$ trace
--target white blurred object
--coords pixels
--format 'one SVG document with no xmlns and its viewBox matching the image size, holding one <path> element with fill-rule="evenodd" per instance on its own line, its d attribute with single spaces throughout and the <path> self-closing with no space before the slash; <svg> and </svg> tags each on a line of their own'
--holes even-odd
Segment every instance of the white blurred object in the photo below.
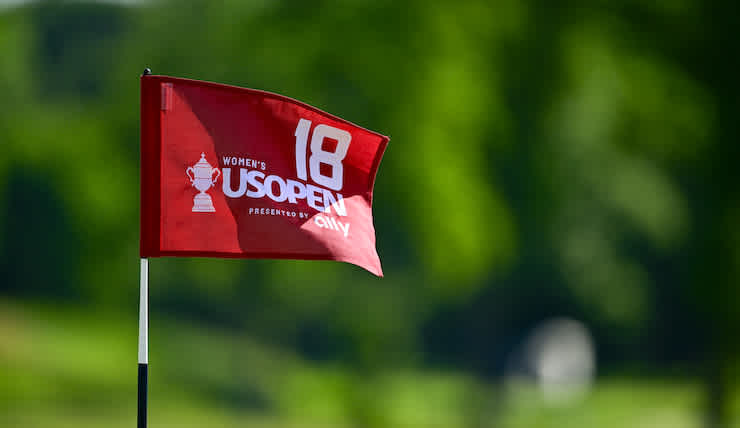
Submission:
<svg viewBox="0 0 740 428">
<path fill-rule="evenodd" d="M 528 380 L 536 382 L 546 404 L 551 405 L 566 405 L 582 399 L 590 390 L 596 371 L 595 351 L 590 333 L 584 324 L 576 320 L 564 318 L 554 318 L 541 322 L 531 333 L 520 348 L 514 352 L 510 361 L 508 374 L 511 381 L 519 384 Z"/>
<path fill-rule="evenodd" d="M 595 355 L 593 343 L 588 329 L 580 322 L 570 319 L 561 319 L 546 320 L 534 330 L 528 341 L 526 349 L 526 355 L 529 365 L 534 371 L 545 400 L 549 403 L 556 404 L 568 402 L 581 397 L 590 389 L 595 373 Z"/>
</svg>

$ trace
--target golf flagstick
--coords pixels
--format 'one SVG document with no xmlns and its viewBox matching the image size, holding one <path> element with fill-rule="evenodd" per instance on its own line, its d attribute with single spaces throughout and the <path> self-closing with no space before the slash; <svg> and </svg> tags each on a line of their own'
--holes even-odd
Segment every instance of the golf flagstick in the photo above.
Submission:
<svg viewBox="0 0 740 428">
<path fill-rule="evenodd" d="M 140 294 L 139 317 L 138 352 L 138 373 L 137 428 L 147 428 L 147 401 L 148 379 L 148 258 L 141 258 L 140 263 Z M 151 75 L 151 70 L 146 67 L 141 76 Z M 142 178 L 143 176 L 143 162 L 142 164 Z"/>
<path fill-rule="evenodd" d="M 147 424 L 147 396 L 148 374 L 148 259 L 142 257 L 140 267 L 140 295 L 139 318 L 138 355 L 138 409 L 137 428 L 146 428 Z"/>
<path fill-rule="evenodd" d="M 389 138 L 286 96 L 253 89 L 155 74 L 147 67 L 140 78 L 141 170 L 140 243 L 141 275 L 138 371 L 138 428 L 147 428 L 148 331 L 148 257 L 212 257 L 217 258 L 331 260 L 354 264 L 379 277 L 383 276 L 372 218 L 372 195 L 376 174 Z M 247 189 L 247 182 L 252 183 L 254 174 L 258 174 L 257 193 Z M 263 238 L 258 241 L 241 238 L 258 233 Z M 233 190 L 232 171 L 239 182 L 238 190 Z M 323 146 L 326 139 L 336 142 L 331 148 Z"/>
</svg>

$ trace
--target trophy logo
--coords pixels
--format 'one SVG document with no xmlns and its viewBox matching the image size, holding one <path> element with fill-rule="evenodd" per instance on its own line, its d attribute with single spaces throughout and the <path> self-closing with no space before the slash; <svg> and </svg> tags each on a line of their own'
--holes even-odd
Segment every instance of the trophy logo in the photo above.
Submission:
<svg viewBox="0 0 740 428">
<path fill-rule="evenodd" d="M 211 197 L 205 192 L 212 187 L 214 187 L 221 173 L 219 169 L 211 166 L 205 158 L 205 154 L 203 152 L 199 161 L 194 165 L 187 168 L 186 173 L 193 187 L 197 189 L 200 193 L 196 194 L 194 198 L 194 204 L 191 212 L 215 212 L 215 208 L 212 201 Z"/>
</svg>

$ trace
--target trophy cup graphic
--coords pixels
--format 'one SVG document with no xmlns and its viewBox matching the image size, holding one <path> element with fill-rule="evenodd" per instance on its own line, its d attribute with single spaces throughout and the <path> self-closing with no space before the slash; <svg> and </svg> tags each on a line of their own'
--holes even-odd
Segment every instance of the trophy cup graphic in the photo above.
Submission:
<svg viewBox="0 0 740 428">
<path fill-rule="evenodd" d="M 205 192 L 215 185 L 220 175 L 220 170 L 210 165 L 205 158 L 205 154 L 203 152 L 199 161 L 194 165 L 187 168 L 186 173 L 191 182 L 192 186 L 201 192 L 194 197 L 194 204 L 191 212 L 215 212 L 211 197 Z"/>
</svg>

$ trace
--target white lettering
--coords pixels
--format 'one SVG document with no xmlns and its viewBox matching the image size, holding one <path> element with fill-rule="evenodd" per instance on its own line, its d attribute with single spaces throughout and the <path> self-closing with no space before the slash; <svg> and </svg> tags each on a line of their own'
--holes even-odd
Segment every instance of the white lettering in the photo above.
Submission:
<svg viewBox="0 0 740 428">
<path fill-rule="evenodd" d="M 320 124 L 315 127 L 310 147 L 312 154 L 309 160 L 309 168 L 311 177 L 316 183 L 334 190 L 341 190 L 343 186 L 343 167 L 342 160 L 346 157 L 349 146 L 351 140 L 351 136 L 349 132 L 323 124 Z M 324 151 L 323 147 L 323 143 L 326 138 L 337 141 L 335 152 Z M 331 175 L 324 175 L 321 171 L 320 167 L 321 163 L 331 167 Z"/>
<path fill-rule="evenodd" d="M 297 203 L 297 199 L 305 199 L 307 195 L 306 186 L 302 183 L 294 180 L 288 179 L 287 182 L 287 197 L 289 202 L 295 204 Z M 326 200 L 326 197 L 323 198 Z"/>
<path fill-rule="evenodd" d="M 240 168 L 240 172 L 239 185 L 238 190 L 234 191 L 231 186 L 231 168 L 222 168 L 223 177 L 222 184 L 222 188 L 224 195 L 233 198 L 237 198 L 242 196 L 246 192 L 247 184 L 247 170 L 243 168 Z"/>
<path fill-rule="evenodd" d="M 342 228 L 345 239 L 348 236 L 350 225 L 349 223 L 343 223 L 340 221 L 338 221 L 339 226 Z"/>
<path fill-rule="evenodd" d="M 276 202 L 284 202 L 287 198 L 286 183 L 281 177 L 274 175 L 269 175 L 264 181 L 264 189 L 268 197 L 269 197 Z M 278 184 L 279 194 L 277 195 L 273 192 L 275 188 L 274 184 Z"/>
<path fill-rule="evenodd" d="M 325 208 L 324 211 L 326 213 L 330 213 L 332 206 L 336 212 L 340 216 L 346 216 L 347 214 L 345 205 L 341 194 L 337 194 L 337 199 L 329 190 L 323 190 L 323 204 Z"/>
<path fill-rule="evenodd" d="M 248 189 L 246 193 L 247 196 L 253 198 L 260 198 L 265 196 L 265 190 L 263 184 L 256 178 L 264 179 L 264 174 L 258 171 L 251 170 L 247 175 L 247 180 L 248 184 L 254 188 L 255 190 Z"/>
<path fill-rule="evenodd" d="M 327 226 L 326 222 L 323 216 L 317 215 L 318 216 L 314 216 L 314 222 L 318 227 L 322 228 L 326 228 Z"/>
<path fill-rule="evenodd" d="M 323 189 L 317 187 L 310 184 L 306 185 L 307 191 L 307 202 L 310 207 L 318 211 L 324 211 L 324 207 L 317 205 L 317 202 L 323 202 Z"/>
<path fill-rule="evenodd" d="M 350 223 L 344 223 L 331 217 L 326 217 L 321 215 L 317 215 L 312 218 L 314 222 L 320 229 L 327 229 L 336 231 L 342 233 L 345 238 L 349 237 L 348 236 L 350 227 Z"/>
<path fill-rule="evenodd" d="M 261 198 L 266 196 L 276 202 L 288 202 L 292 204 L 299 204 L 302 200 L 310 207 L 316 211 L 328 214 L 334 213 L 340 217 L 347 216 L 347 211 L 342 194 L 333 192 L 322 187 L 292 179 L 285 179 L 277 175 L 268 175 L 256 169 L 239 168 L 239 178 L 232 177 L 233 167 L 239 165 L 244 165 L 256 168 L 264 167 L 264 164 L 250 159 L 224 156 L 222 159 L 224 164 L 232 167 L 222 166 L 222 190 L 224 195 L 230 198 L 237 198 L 245 196 L 252 198 Z M 345 230 L 327 216 L 324 226 L 333 230 Z M 251 211 L 251 208 L 249 214 L 258 214 L 259 210 Z M 234 181 L 238 181 L 238 185 L 234 187 Z M 290 212 L 283 215 L 291 216 Z M 307 213 L 305 218 L 311 217 Z"/>
<path fill-rule="evenodd" d="M 307 141 L 311 124 L 311 121 L 304 119 L 300 119 L 294 135 L 296 138 L 296 172 L 298 178 L 305 181 L 308 179 L 306 171 L 306 151 Z"/>
</svg>

